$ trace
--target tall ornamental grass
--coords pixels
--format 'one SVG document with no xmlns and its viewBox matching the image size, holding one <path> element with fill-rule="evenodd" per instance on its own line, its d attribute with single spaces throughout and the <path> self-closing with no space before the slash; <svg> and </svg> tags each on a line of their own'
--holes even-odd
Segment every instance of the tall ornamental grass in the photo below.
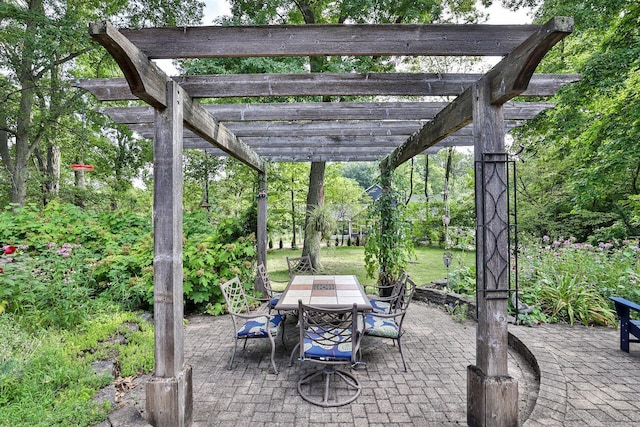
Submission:
<svg viewBox="0 0 640 427">
<path fill-rule="evenodd" d="M 586 325 L 616 325 L 615 312 L 608 297 L 615 295 L 635 301 L 640 301 L 639 276 L 640 269 L 638 240 L 628 240 L 615 245 L 611 243 L 601 243 L 596 246 L 575 242 L 571 240 L 552 240 L 545 236 L 541 244 L 529 242 L 522 246 L 519 258 L 519 275 L 520 299 L 528 304 L 537 307 L 535 312 L 541 320 L 551 322 L 566 322 L 573 325 L 576 321 Z"/>
</svg>

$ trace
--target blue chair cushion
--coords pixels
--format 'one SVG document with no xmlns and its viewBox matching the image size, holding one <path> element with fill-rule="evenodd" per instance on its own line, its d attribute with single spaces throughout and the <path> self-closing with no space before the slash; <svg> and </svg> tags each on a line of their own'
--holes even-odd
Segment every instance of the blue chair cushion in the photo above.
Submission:
<svg viewBox="0 0 640 427">
<path fill-rule="evenodd" d="M 242 327 L 237 332 L 237 338 L 248 338 L 267 337 L 268 335 L 266 325 L 267 315 L 246 321 Z M 269 324 L 270 326 L 272 336 L 278 336 L 278 326 L 282 323 L 284 316 L 280 314 L 271 315 Z"/>
<path fill-rule="evenodd" d="M 273 308 L 276 306 L 279 301 L 281 295 L 276 295 L 278 296 L 274 296 L 269 302 L 270 307 Z"/>
<path fill-rule="evenodd" d="M 351 360 L 352 354 L 352 343 L 350 342 L 343 343 L 328 339 L 323 342 L 321 338 L 324 336 L 329 336 L 334 337 L 331 333 L 321 334 L 313 332 L 308 333 L 309 337 L 305 337 L 304 342 L 304 355 L 309 358 L 323 360 Z M 347 337 L 340 337 L 340 341 L 345 340 Z"/>
<path fill-rule="evenodd" d="M 384 318 L 378 317 L 373 314 L 365 314 L 365 334 L 380 337 L 396 339 L 399 337 L 399 329 L 397 324 L 393 318 Z"/>
<path fill-rule="evenodd" d="M 386 314 L 390 313 L 391 308 L 391 304 L 390 303 L 386 301 L 382 301 L 374 299 L 370 299 L 370 303 L 373 309 L 374 314 L 375 313 L 382 313 Z"/>
</svg>

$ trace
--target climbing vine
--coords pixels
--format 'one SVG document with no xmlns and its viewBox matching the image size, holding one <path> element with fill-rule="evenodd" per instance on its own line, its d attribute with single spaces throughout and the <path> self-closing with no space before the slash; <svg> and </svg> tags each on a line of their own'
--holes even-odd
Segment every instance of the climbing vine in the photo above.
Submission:
<svg viewBox="0 0 640 427">
<path fill-rule="evenodd" d="M 377 278 L 380 285 L 388 285 L 393 283 L 406 268 L 410 260 L 414 255 L 414 249 L 412 240 L 409 236 L 409 225 L 405 218 L 406 206 L 402 203 L 398 203 L 399 194 L 394 187 L 391 173 L 387 174 L 383 173 L 380 179 L 382 190 L 381 196 L 371 206 L 369 213 L 369 219 L 372 225 L 369 229 L 369 234 L 365 246 L 365 261 L 368 277 Z"/>
</svg>

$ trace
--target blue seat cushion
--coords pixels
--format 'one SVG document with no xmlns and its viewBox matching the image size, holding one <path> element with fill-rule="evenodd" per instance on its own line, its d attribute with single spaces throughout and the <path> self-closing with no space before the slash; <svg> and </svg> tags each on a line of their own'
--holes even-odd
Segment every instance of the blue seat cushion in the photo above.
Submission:
<svg viewBox="0 0 640 427">
<path fill-rule="evenodd" d="M 248 338 L 267 337 L 268 335 L 266 325 L 267 315 L 246 321 L 242 327 L 237 332 L 237 336 L 240 338 Z M 284 316 L 280 314 L 272 315 L 271 314 L 269 323 L 272 336 L 278 336 L 278 326 L 282 323 Z"/>
<path fill-rule="evenodd" d="M 370 303 L 373 309 L 373 312 L 382 313 L 386 313 L 384 314 L 390 313 L 391 305 L 390 303 L 386 301 L 382 301 L 374 299 L 369 299 Z"/>
<path fill-rule="evenodd" d="M 269 304 L 271 308 L 275 307 L 278 303 L 281 295 L 276 295 L 278 296 L 274 296 L 269 302 Z"/>
<path fill-rule="evenodd" d="M 380 337 L 396 339 L 399 337 L 399 329 L 397 324 L 393 318 L 383 318 L 376 316 L 373 314 L 365 314 L 365 334 Z"/>
<path fill-rule="evenodd" d="M 338 361 L 342 360 L 349 361 L 352 357 L 352 345 L 351 341 L 347 342 L 337 342 L 335 339 L 333 334 L 329 332 L 323 333 L 310 332 L 305 336 L 303 349 L 305 357 L 322 360 L 333 360 Z M 347 339 L 346 337 L 339 337 L 338 340 L 343 341 Z M 331 337 L 331 339 L 322 340 L 324 336 Z"/>
</svg>

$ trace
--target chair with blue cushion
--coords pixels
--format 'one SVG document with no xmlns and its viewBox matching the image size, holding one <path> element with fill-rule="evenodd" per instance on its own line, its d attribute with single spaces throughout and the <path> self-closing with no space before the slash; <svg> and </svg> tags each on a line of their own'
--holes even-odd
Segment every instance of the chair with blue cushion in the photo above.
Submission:
<svg viewBox="0 0 640 427">
<path fill-rule="evenodd" d="M 271 356 L 270 358 L 274 373 L 278 373 L 274 360 L 275 352 L 275 337 L 281 334 L 283 346 L 284 344 L 284 316 L 280 314 L 276 314 L 252 312 L 244 287 L 236 276 L 235 278 L 219 285 L 224 296 L 233 325 L 234 349 L 229 364 L 228 369 L 232 369 L 233 362 L 237 349 L 237 344 L 239 340 L 244 340 L 244 348 L 246 348 L 246 344 L 249 339 L 258 338 L 269 338 L 271 345 Z"/>
<path fill-rule="evenodd" d="M 404 333 L 403 327 L 403 323 L 407 310 L 415 292 L 416 286 L 415 282 L 407 277 L 405 289 L 399 296 L 394 305 L 389 313 L 378 313 L 374 312 L 365 314 L 364 323 L 364 335 L 373 337 L 391 339 L 394 344 L 397 342 L 403 365 L 404 371 L 408 371 L 406 365 L 401 344 L 401 339 Z"/>
<path fill-rule="evenodd" d="M 391 285 L 381 285 L 376 287 L 378 294 L 376 295 L 367 295 L 370 303 L 373 308 L 373 313 L 390 313 L 395 306 L 399 297 L 405 290 L 408 276 L 406 272 L 402 272 L 398 278 Z"/>
<path fill-rule="evenodd" d="M 303 376 L 298 382 L 298 391 L 303 399 L 313 404 L 323 407 L 333 407 L 345 405 L 354 401 L 361 394 L 361 385 L 357 378 L 351 373 L 338 369 L 341 366 L 356 366 L 361 334 L 358 324 L 358 315 L 356 303 L 351 308 L 339 309 L 327 309 L 306 305 L 299 301 L 300 338 L 299 353 L 299 359 L 302 363 L 309 362 L 322 365 L 323 367 Z"/>
<path fill-rule="evenodd" d="M 260 279 L 266 294 L 264 300 L 267 304 L 270 310 L 272 310 L 278 302 L 280 297 L 281 297 L 281 293 L 273 291 L 271 284 L 271 281 L 266 268 L 263 263 L 260 263 L 257 268 L 258 274 L 259 279 Z"/>
</svg>

